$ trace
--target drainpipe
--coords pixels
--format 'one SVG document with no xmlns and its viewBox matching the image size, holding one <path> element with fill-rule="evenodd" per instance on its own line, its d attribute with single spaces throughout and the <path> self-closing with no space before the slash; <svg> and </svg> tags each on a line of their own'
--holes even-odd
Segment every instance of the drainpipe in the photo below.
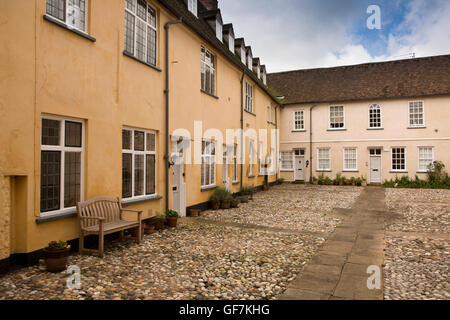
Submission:
<svg viewBox="0 0 450 320">
<path fill-rule="evenodd" d="M 245 68 L 242 70 L 241 85 L 241 120 L 240 118 L 241 124 L 241 162 L 240 166 L 241 170 L 240 175 L 240 186 L 242 190 L 243 184 L 243 171 L 244 153 L 243 155 L 245 141 L 244 140 L 244 131 L 243 133 L 244 127 L 244 100 L 243 96 L 244 92 L 244 86 L 243 88 L 244 83 L 244 79 L 246 72 Z"/>
<path fill-rule="evenodd" d="M 165 153 L 164 157 L 165 163 L 165 184 L 165 210 L 168 211 L 169 209 L 169 172 L 171 164 L 170 165 L 169 150 L 169 110 L 170 112 L 169 105 L 169 31 L 170 25 L 182 23 L 181 17 L 179 20 L 171 21 L 167 22 L 164 27 L 165 31 L 165 42 L 166 40 L 165 49 L 165 88 L 164 92 L 165 96 Z"/>
<path fill-rule="evenodd" d="M 312 113 L 313 109 L 318 105 L 314 105 L 310 107 L 310 165 L 310 176 L 309 183 L 312 184 L 313 182 L 313 152 L 312 148 L 313 144 L 312 140 L 313 136 L 313 130 L 312 117 Z"/>
<path fill-rule="evenodd" d="M 275 106 L 275 114 L 276 132 L 276 153 L 274 156 L 276 160 L 276 180 L 278 183 L 279 173 L 279 145 L 278 140 L 279 142 L 278 133 L 279 135 L 278 128 L 278 108 L 280 108 L 279 106 Z"/>
</svg>

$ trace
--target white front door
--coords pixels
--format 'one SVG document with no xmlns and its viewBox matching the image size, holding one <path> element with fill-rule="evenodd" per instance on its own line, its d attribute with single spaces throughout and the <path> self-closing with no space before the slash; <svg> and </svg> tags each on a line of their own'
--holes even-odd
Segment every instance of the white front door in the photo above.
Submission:
<svg viewBox="0 0 450 320">
<path fill-rule="evenodd" d="M 381 157 L 379 156 L 371 156 L 370 159 L 370 183 L 380 183 L 382 182 L 381 171 Z"/>
<path fill-rule="evenodd" d="M 228 171 L 228 163 L 226 155 L 223 159 L 223 186 L 226 190 L 230 190 L 230 181 Z"/>
<path fill-rule="evenodd" d="M 294 177 L 295 181 L 305 181 L 305 157 L 303 156 L 295 156 L 294 167 Z"/>
<path fill-rule="evenodd" d="M 180 217 L 186 217 L 186 185 L 184 177 L 185 176 L 184 169 L 184 162 L 177 162 L 172 168 L 172 208 L 179 213 Z"/>
</svg>

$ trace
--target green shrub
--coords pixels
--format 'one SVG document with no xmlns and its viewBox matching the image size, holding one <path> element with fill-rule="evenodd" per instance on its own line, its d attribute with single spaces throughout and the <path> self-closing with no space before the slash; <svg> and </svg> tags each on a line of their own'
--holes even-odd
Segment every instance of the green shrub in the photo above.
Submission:
<svg viewBox="0 0 450 320">
<path fill-rule="evenodd" d="M 172 210 L 168 210 L 166 213 L 166 217 L 169 218 L 179 218 L 179 213 L 176 211 Z"/>
<path fill-rule="evenodd" d="M 429 189 L 450 189 L 450 178 L 447 173 L 445 176 L 439 180 L 431 179 L 433 180 L 422 180 L 417 176 L 413 179 L 409 178 L 408 176 L 404 176 L 400 178 L 398 176 L 394 179 L 386 180 L 383 185 L 384 187 L 389 188 L 406 188 Z"/>
<path fill-rule="evenodd" d="M 244 195 L 250 196 L 254 194 L 256 192 L 255 188 L 246 186 L 245 186 L 240 189 L 240 195 L 246 196 Z"/>
<path fill-rule="evenodd" d="M 213 195 L 216 199 L 217 202 L 220 202 L 226 200 L 232 200 L 232 195 L 227 189 L 223 188 L 219 188 L 214 191 Z"/>
<path fill-rule="evenodd" d="M 65 241 L 53 241 L 49 243 L 48 246 L 47 250 L 52 251 L 57 251 L 65 249 L 68 245 L 69 244 Z"/>
</svg>

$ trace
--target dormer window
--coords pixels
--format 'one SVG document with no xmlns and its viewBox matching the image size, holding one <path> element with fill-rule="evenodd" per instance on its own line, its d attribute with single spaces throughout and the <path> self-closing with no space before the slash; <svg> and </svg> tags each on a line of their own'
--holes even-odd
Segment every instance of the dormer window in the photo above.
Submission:
<svg viewBox="0 0 450 320">
<path fill-rule="evenodd" d="M 241 48 L 241 60 L 243 64 L 246 64 L 246 54 L 244 48 Z"/>
<path fill-rule="evenodd" d="M 250 53 L 248 56 L 248 62 L 247 60 L 248 68 L 251 69 L 252 69 L 253 61 L 252 55 Z"/>
<path fill-rule="evenodd" d="M 223 39 L 223 27 L 221 22 L 218 18 L 216 21 L 216 36 L 222 43 Z"/>
<path fill-rule="evenodd" d="M 229 35 L 228 42 L 229 40 L 229 50 L 232 52 L 234 52 L 235 45 L 234 36 L 231 32 Z"/>
<path fill-rule="evenodd" d="M 197 17 L 197 1 L 199 0 L 188 0 L 188 10 Z"/>
</svg>

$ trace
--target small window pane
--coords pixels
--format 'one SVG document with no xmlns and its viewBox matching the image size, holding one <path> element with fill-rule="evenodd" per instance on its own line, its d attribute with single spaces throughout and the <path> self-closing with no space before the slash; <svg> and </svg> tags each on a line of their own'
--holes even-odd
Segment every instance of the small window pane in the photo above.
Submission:
<svg viewBox="0 0 450 320">
<path fill-rule="evenodd" d="M 144 195 L 144 155 L 135 155 L 135 171 L 134 169 L 135 177 L 134 175 L 135 181 L 135 196 L 140 196 Z"/>
<path fill-rule="evenodd" d="M 150 27 L 148 27 L 147 42 L 147 61 L 149 64 L 156 65 L 156 31 Z"/>
<path fill-rule="evenodd" d="M 137 16 L 142 19 L 142 20 L 147 21 L 147 4 L 146 0 L 137 0 Z"/>
<path fill-rule="evenodd" d="M 132 197 L 132 154 L 123 154 L 122 165 L 122 197 L 124 198 L 128 198 Z"/>
<path fill-rule="evenodd" d="M 64 208 L 73 207 L 80 201 L 81 179 L 81 152 L 65 152 L 64 187 Z"/>
<path fill-rule="evenodd" d="M 155 190 L 155 155 L 147 155 L 146 158 L 146 195 L 152 195 L 156 193 Z"/>
<path fill-rule="evenodd" d="M 144 132 L 139 131 L 135 131 L 134 140 L 134 150 L 137 151 L 144 151 L 144 139 L 145 135 Z"/>
<path fill-rule="evenodd" d="M 135 17 L 127 11 L 125 14 L 125 51 L 129 53 L 134 54 L 135 33 Z"/>
<path fill-rule="evenodd" d="M 123 130 L 122 133 L 122 149 L 125 150 L 132 150 L 132 132 L 129 130 Z"/>
<path fill-rule="evenodd" d="M 56 146 L 60 145 L 60 121 L 56 120 L 44 119 L 42 121 L 42 145 L 45 145 Z"/>
<path fill-rule="evenodd" d="M 126 0 L 126 8 L 134 13 L 136 12 L 135 1 L 133 0 Z"/>
<path fill-rule="evenodd" d="M 68 147 L 76 147 L 81 148 L 82 146 L 82 124 L 77 122 L 66 121 L 65 124 L 65 146 Z"/>
<path fill-rule="evenodd" d="M 141 60 L 145 59 L 147 55 L 145 51 L 146 40 L 146 24 L 140 20 L 138 18 L 137 25 L 136 46 L 136 57 Z"/>
<path fill-rule="evenodd" d="M 155 134 L 151 133 L 147 133 L 147 137 L 146 146 L 147 151 L 153 151 L 153 153 L 156 149 L 156 138 Z"/>
<path fill-rule="evenodd" d="M 85 7 L 85 0 L 69 0 L 68 2 L 67 13 L 67 24 L 68 24 L 80 30 L 85 31 L 85 18 L 86 14 Z"/>
<path fill-rule="evenodd" d="M 66 1 L 64 0 L 47 0 L 46 13 L 62 21 L 65 21 L 65 5 Z"/>
<path fill-rule="evenodd" d="M 61 153 L 52 151 L 41 151 L 41 191 L 40 204 L 41 212 L 47 212 L 61 209 L 60 208 L 60 192 L 61 188 L 60 184 L 61 174 L 60 170 L 61 160 Z"/>
</svg>

